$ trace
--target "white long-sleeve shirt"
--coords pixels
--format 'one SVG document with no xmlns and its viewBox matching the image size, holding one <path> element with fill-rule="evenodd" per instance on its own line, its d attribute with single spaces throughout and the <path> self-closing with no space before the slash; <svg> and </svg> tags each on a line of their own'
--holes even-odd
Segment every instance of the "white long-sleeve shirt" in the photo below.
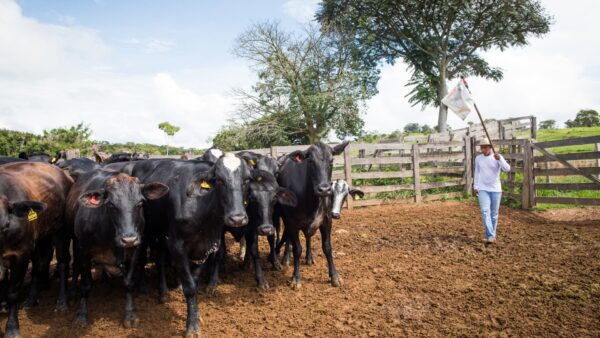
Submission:
<svg viewBox="0 0 600 338">
<path fill-rule="evenodd" d="M 483 154 L 480 154 L 476 157 L 475 162 L 474 189 L 495 192 L 502 192 L 500 177 L 500 169 L 506 172 L 510 171 L 510 166 L 501 155 L 499 160 L 495 159 L 492 152 L 488 157 Z"/>
</svg>

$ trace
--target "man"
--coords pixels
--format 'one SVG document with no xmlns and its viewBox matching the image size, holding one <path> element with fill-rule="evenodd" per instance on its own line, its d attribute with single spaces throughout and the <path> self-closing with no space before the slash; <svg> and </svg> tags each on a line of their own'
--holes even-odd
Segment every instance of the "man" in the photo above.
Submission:
<svg viewBox="0 0 600 338">
<path fill-rule="evenodd" d="M 501 169 L 506 172 L 510 171 L 510 166 L 499 153 L 493 153 L 489 139 L 484 139 L 479 143 L 481 152 L 475 160 L 474 191 L 478 198 L 486 236 L 486 242 L 489 243 L 495 242 L 499 208 L 502 191 L 499 174 Z"/>
</svg>

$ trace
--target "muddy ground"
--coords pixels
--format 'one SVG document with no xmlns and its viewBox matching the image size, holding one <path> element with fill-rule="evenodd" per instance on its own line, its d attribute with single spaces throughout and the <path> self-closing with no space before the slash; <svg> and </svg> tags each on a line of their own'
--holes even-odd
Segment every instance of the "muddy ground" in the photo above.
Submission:
<svg viewBox="0 0 600 338">
<path fill-rule="evenodd" d="M 240 271 L 235 247 L 231 247 L 227 265 L 228 275 L 224 277 L 215 297 L 207 298 L 202 289 L 199 293 L 203 335 L 209 337 L 259 336 L 264 337 L 297 336 L 333 337 L 342 336 L 600 336 L 600 209 L 557 210 L 543 213 L 533 213 L 503 207 L 501 211 L 498 242 L 492 245 L 485 245 L 477 206 L 472 202 L 442 202 L 419 205 L 375 207 L 344 212 L 343 219 L 334 223 L 333 243 L 337 266 L 345 285 L 336 289 L 329 285 L 325 258 L 320 249 L 320 237 L 314 240 L 316 266 L 301 265 L 303 284 L 299 291 L 292 290 L 287 284 L 292 272 L 290 268 L 283 272 L 273 271 L 262 257 L 271 289 L 265 293 L 256 291 L 253 273 Z M 72 303 L 67 313 L 53 313 L 56 287 L 44 292 L 38 308 L 19 312 L 23 337 L 158 337 L 181 336 L 184 330 L 185 303 L 180 289 L 171 290 L 168 304 L 158 305 L 153 288 L 149 295 L 138 295 L 136 303 L 141 321 L 137 329 L 124 329 L 121 324 L 124 300 L 119 281 L 111 284 L 96 282 L 89 302 L 91 325 L 85 329 L 72 325 L 76 306 Z M 2 313 L 0 325 L 4 328 L 6 315 Z M 267 246 L 263 241 L 261 250 L 265 255 Z"/>
</svg>

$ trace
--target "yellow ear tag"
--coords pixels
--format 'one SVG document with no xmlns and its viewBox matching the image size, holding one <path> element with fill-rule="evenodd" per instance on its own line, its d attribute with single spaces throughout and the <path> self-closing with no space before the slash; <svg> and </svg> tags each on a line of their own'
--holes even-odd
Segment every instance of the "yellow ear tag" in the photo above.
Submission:
<svg viewBox="0 0 600 338">
<path fill-rule="evenodd" d="M 32 209 L 31 208 L 28 214 L 28 221 L 30 222 L 35 221 L 38 217 L 37 213 Z"/>
<path fill-rule="evenodd" d="M 263 179 L 263 177 L 261 176 L 259 176 L 255 179 L 259 182 L 261 182 Z"/>
<path fill-rule="evenodd" d="M 204 189 L 210 189 L 211 187 L 211 186 L 207 181 L 203 181 L 200 183 L 200 187 Z"/>
<path fill-rule="evenodd" d="M 253 168 L 255 165 L 255 161 L 252 159 L 250 159 L 249 163 Z"/>
</svg>

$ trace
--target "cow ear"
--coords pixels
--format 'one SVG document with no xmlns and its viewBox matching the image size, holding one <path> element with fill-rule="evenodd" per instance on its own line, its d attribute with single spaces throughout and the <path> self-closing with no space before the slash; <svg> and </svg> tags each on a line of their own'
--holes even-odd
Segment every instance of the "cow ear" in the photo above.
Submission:
<svg viewBox="0 0 600 338">
<path fill-rule="evenodd" d="M 359 199 L 362 199 L 364 196 L 365 195 L 364 192 L 359 189 L 354 188 L 349 190 L 349 194 L 354 198 L 355 200 L 357 195 Z"/>
<path fill-rule="evenodd" d="M 295 194 L 290 190 L 282 187 L 278 187 L 277 192 L 277 201 L 282 205 L 288 206 L 291 207 L 296 207 L 297 205 L 297 198 Z"/>
<path fill-rule="evenodd" d="M 169 187 L 162 183 L 158 182 L 153 182 L 151 183 L 142 185 L 142 193 L 146 199 L 151 200 L 155 200 L 160 198 L 167 194 L 169 191 Z"/>
<path fill-rule="evenodd" d="M 99 190 L 89 191 L 83 194 L 79 197 L 79 201 L 83 204 L 83 206 L 90 208 L 97 208 L 103 205 L 105 200 L 105 190 L 103 189 L 97 189 Z"/>
<path fill-rule="evenodd" d="M 289 154 L 288 155 L 289 158 L 298 163 L 300 163 L 306 159 L 306 153 L 302 151 L 298 150 L 296 150 Z"/>
<path fill-rule="evenodd" d="M 346 147 L 351 142 L 348 140 L 346 140 L 339 144 L 338 144 L 332 148 L 332 154 L 334 155 L 338 155 L 342 153 Z"/>
<path fill-rule="evenodd" d="M 37 214 L 40 213 L 46 209 L 46 204 L 40 202 L 34 201 L 22 201 L 20 202 L 15 202 L 10 204 L 9 206 L 11 213 L 20 218 L 27 217 L 31 214 L 35 215 L 35 218 L 37 218 Z"/>
</svg>

